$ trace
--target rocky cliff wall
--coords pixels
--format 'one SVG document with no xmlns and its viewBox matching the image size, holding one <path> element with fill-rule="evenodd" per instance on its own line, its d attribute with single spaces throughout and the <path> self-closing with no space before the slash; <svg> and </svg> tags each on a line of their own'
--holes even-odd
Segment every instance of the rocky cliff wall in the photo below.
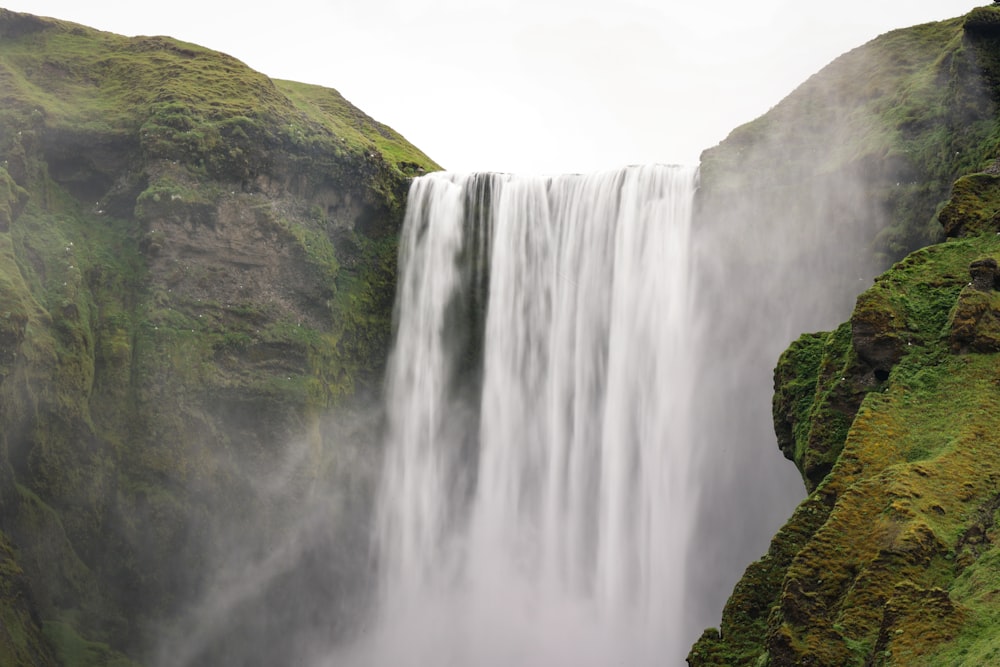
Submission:
<svg viewBox="0 0 1000 667">
<path fill-rule="evenodd" d="M 390 333 L 398 229 L 409 177 L 438 166 L 390 129 L 368 118 L 333 90 L 267 78 L 226 55 L 163 37 L 126 38 L 63 22 L 0 10 L 0 553 L 0 661 L 4 664 L 128 664 L 131 659 L 169 664 L 211 664 L 222 654 L 241 664 L 291 664 L 310 642 L 292 631 L 277 639 L 266 631 L 280 613 L 287 627 L 325 607 L 360 605 L 367 550 L 367 516 L 378 451 L 369 440 L 377 422 L 366 400 L 377 394 Z M 263 544 L 285 544 L 282 564 L 269 563 Z M 210 624 L 209 606 L 227 627 Z M 323 549 L 335 562 L 314 562 Z M 252 575 L 255 593 L 239 584 Z"/>
<path fill-rule="evenodd" d="M 856 298 L 878 274 L 913 250 L 944 239 L 937 215 L 957 177 L 993 168 L 1000 145 L 1000 130 L 996 121 L 998 40 L 989 26 L 996 9 L 987 6 L 965 17 L 890 32 L 838 58 L 757 120 L 734 130 L 722 144 L 704 152 L 695 216 L 700 283 L 696 289 L 702 320 L 691 324 L 707 361 L 698 374 L 698 424 L 699 479 L 712 480 L 701 488 L 691 560 L 692 605 L 706 599 L 716 615 L 746 563 L 768 546 L 762 535 L 774 534 L 804 492 L 793 468 L 770 460 L 775 436 L 768 415 L 771 368 L 783 349 L 803 332 L 833 329 L 849 316 Z M 837 454 L 814 448 L 808 456 L 808 473 L 816 483 L 829 471 Z M 851 420 L 845 414 L 835 427 L 845 431 Z M 842 409 L 856 399 L 844 395 Z"/>
<path fill-rule="evenodd" d="M 706 631 L 687 657 L 690 665 L 790 666 L 795 665 L 983 665 L 1000 659 L 996 636 L 996 537 L 998 437 L 998 302 L 996 267 L 1000 254 L 995 113 L 998 9 L 978 8 L 960 21 L 914 28 L 911 34 L 892 33 L 880 40 L 919 39 L 935 86 L 957 99 L 977 88 L 986 94 L 979 106 L 962 102 L 957 110 L 972 113 L 960 126 L 943 121 L 934 104 L 924 114 L 914 105 L 896 137 L 908 138 L 910 182 L 899 196 L 883 197 L 879 177 L 872 173 L 869 194 L 888 215 L 879 239 L 908 238 L 929 219 L 939 222 L 947 240 L 908 254 L 858 296 L 849 321 L 830 332 L 803 335 L 784 352 L 774 372 L 773 418 L 780 449 L 796 464 L 809 494 L 773 539 L 765 556 L 750 566 L 728 600 L 720 627 Z M 955 178 L 949 198 L 936 205 L 918 204 L 940 195 L 942 179 Z M 932 48 L 926 37 L 938 31 L 955 33 Z M 909 85 L 904 94 L 926 102 L 932 96 Z M 917 147 L 923 142 L 946 142 L 933 151 Z M 923 125 L 929 133 L 924 139 L 910 133 Z M 870 78 L 857 76 L 855 85 L 864 86 Z"/>
</svg>

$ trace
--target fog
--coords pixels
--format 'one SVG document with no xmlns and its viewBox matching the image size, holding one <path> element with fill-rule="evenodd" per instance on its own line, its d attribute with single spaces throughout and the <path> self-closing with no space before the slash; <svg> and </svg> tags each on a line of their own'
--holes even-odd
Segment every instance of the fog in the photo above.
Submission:
<svg viewBox="0 0 1000 667">
<path fill-rule="evenodd" d="M 718 625 L 723 605 L 746 565 L 766 553 L 768 542 L 806 493 L 799 473 L 778 451 L 771 418 L 772 372 L 779 355 L 800 333 L 833 329 L 848 318 L 855 298 L 894 257 L 879 240 L 894 219 L 901 181 L 924 178 L 916 164 L 841 151 L 867 122 L 856 115 L 850 76 L 808 82 L 801 96 L 778 107 L 771 123 L 706 154 L 700 187 L 693 194 L 693 220 L 684 263 L 690 264 L 687 314 L 632 348 L 640 354 L 628 376 L 639 376 L 672 341 L 682 340 L 689 370 L 664 376 L 685 383 L 644 395 L 652 412 L 684 420 L 684 453 L 669 460 L 674 485 L 652 505 L 683 509 L 683 519 L 652 513 L 669 535 L 658 552 L 630 544 L 635 527 L 619 533 L 627 552 L 649 557 L 677 577 L 642 587 L 669 611 L 656 617 L 636 616 L 626 603 L 610 622 L 592 622 L 615 607 L 594 606 L 600 585 L 577 597 L 551 596 L 560 580 L 543 570 L 524 578 L 522 568 L 546 549 L 552 528 L 574 523 L 569 517 L 549 524 L 525 509 L 541 490 L 545 457 L 532 452 L 481 462 L 479 384 L 489 350 L 481 323 L 461 333 L 499 293 L 476 286 L 494 270 L 490 221 L 453 222 L 450 233 L 458 234 L 463 223 L 485 225 L 475 254 L 455 240 L 410 279 L 401 273 L 400 296 L 436 280 L 443 291 L 411 314 L 430 332 L 448 332 L 430 348 L 396 347 L 395 372 L 414 384 L 393 399 L 421 403 L 436 395 L 441 403 L 415 422 L 397 422 L 390 438 L 379 401 L 327 419 L 319 473 L 309 447 L 293 442 L 278 469 L 247 480 L 259 506 L 275 508 L 253 521 L 261 531 L 213 525 L 207 579 L 198 603 L 164 641 L 160 653 L 163 667 L 213 664 L 223 656 L 249 666 L 291 660 L 312 666 L 374 667 L 406 662 L 481 667 L 497 664 L 614 664 L 628 645 L 628 664 L 678 664 L 704 628 Z M 532 407 L 547 400 L 538 388 L 551 381 L 538 363 L 530 363 L 506 380 L 521 405 L 492 427 L 508 445 L 545 447 Z M 501 319 L 503 332 L 523 313 L 544 314 L 589 299 L 600 301 L 605 277 L 584 275 L 582 268 L 555 275 L 583 289 L 574 300 L 532 289 Z M 526 260 L 552 253 L 550 234 L 531 229 L 546 219 L 545 208 L 528 207 L 521 215 L 525 235 L 516 247 Z M 457 359 L 444 384 L 421 384 L 413 379 L 443 354 Z M 488 482 L 505 489 L 517 512 L 483 502 L 477 489 Z M 527 534 L 486 531 L 486 542 L 476 536 L 481 513 L 493 512 L 498 526 L 529 526 Z M 931 228 L 938 194 L 917 202 L 914 229 Z M 594 567 L 600 558 L 569 556 L 559 575 Z M 478 214 L 498 203 L 487 197 L 452 202 Z M 601 379 L 604 369 L 579 360 L 565 367 Z M 857 51 L 841 63 L 842 71 L 868 67 L 865 54 Z M 543 185 L 546 180 L 483 175 L 480 185 L 506 179 Z M 417 443 L 414 456 L 392 453 L 411 435 Z M 451 448 L 438 461 L 420 458 L 443 442 Z M 823 109 L 803 133 L 803 107 Z M 652 296 L 672 286 L 676 277 L 660 276 Z M 511 273 L 511 284 L 529 283 L 528 268 Z M 423 483 L 412 485 L 413 466 L 427 465 Z M 510 561 L 504 554 L 525 544 L 534 546 Z M 514 461 L 511 476 L 487 480 Z M 530 337 L 513 348 L 538 351 Z M 599 381 L 595 396 L 618 391 Z M 576 535 L 598 535 L 605 531 L 583 528 Z M 599 473 L 589 473 L 584 499 Z M 581 201 L 559 206 L 601 208 Z M 655 305 L 646 309 L 656 318 L 664 309 Z M 986 105 L 970 87 L 970 101 Z M 450 301 L 448 289 L 466 295 Z"/>
<path fill-rule="evenodd" d="M 901 181 L 924 177 L 910 164 L 836 153 L 865 124 L 850 112 L 852 96 L 813 83 L 809 98 L 825 110 L 805 132 L 792 113 L 779 112 L 761 133 L 706 156 L 701 187 L 693 196 L 693 224 L 689 246 L 690 309 L 671 324 L 681 329 L 693 365 L 681 390 L 687 415 L 685 458 L 674 471 L 683 470 L 682 499 L 670 499 L 687 510 L 679 539 L 667 550 L 671 566 L 684 573 L 681 585 L 664 585 L 675 611 L 662 617 L 672 638 L 670 661 L 680 657 L 705 627 L 717 625 L 724 602 L 746 565 L 766 552 L 768 542 L 806 492 L 797 471 L 778 452 L 771 421 L 772 370 L 779 355 L 800 333 L 832 329 L 849 317 L 854 299 L 894 257 L 875 241 L 894 219 L 887 193 Z M 208 489 L 191 489 L 208 510 L 192 531 L 201 537 L 202 563 L 177 562 L 195 593 L 180 620 L 166 627 L 154 652 L 159 667 L 295 664 L 386 667 L 387 663 L 355 650 L 366 637 L 383 637 L 395 664 L 411 655 L 410 649 L 455 630 L 456 606 L 449 596 L 412 599 L 410 612 L 421 622 L 396 635 L 379 635 L 387 573 L 392 571 L 394 537 L 378 536 L 381 515 L 394 514 L 398 532 L 413 529 L 403 510 L 386 510 L 386 484 L 401 484 L 401 470 L 384 467 L 384 447 L 392 447 L 381 397 L 373 395 L 324 417 L 317 433 L 274 443 L 266 465 L 234 464 L 229 474 L 243 495 L 223 498 Z M 619 657 L 601 650 L 633 637 L 630 616 L 612 641 L 595 635 L 594 644 L 559 641 L 588 610 L 546 603 L 535 615 L 506 614 L 504 632 L 494 636 L 485 622 L 458 637 L 452 657 L 487 656 L 469 667 L 517 662 L 507 638 L 537 637 L 532 658 L 539 664 L 579 661 L 579 647 L 599 666 Z M 457 449 L 448 464 L 449 506 L 431 513 L 447 527 L 433 527 L 421 539 L 437 540 L 470 517 L 460 503 L 473 497 L 480 481 L 478 448 L 469 444 L 480 427 L 478 409 L 460 401 L 444 415 Z M 514 576 L 489 581 L 469 613 L 495 621 L 497 612 L 536 604 L 536 592 Z M 445 578 L 464 576 L 464 555 L 453 563 L 436 543 L 420 567 Z M 934 197 L 919 206 L 917 225 L 933 222 Z M 480 332 L 468 339 L 450 341 L 464 353 L 474 354 Z M 441 278 L 456 260 L 446 255 L 432 265 Z M 664 338 L 650 337 L 648 355 L 653 358 Z M 534 242 L 525 241 L 520 250 L 535 253 Z M 464 304 L 466 317 L 483 304 Z M 645 653 L 638 660 L 661 659 L 661 654 Z M 540 142 L 531 150 L 559 150 Z M 470 546 L 460 541 L 446 546 L 461 550 Z M 483 599 L 497 600 L 497 607 L 481 606 Z M 584 295 L 598 294 L 598 279 Z M 457 607 L 469 611 L 468 598 Z M 623 110 L 604 111 L 617 118 Z"/>
<path fill-rule="evenodd" d="M 161 627 L 150 660 L 156 667 L 315 665 L 337 646 L 360 633 L 368 619 L 376 563 L 373 557 L 371 532 L 381 459 L 382 406 L 375 400 L 347 405 L 318 422 L 317 432 L 283 442 L 267 443 L 271 450 L 262 465 L 249 466 L 239 460 L 230 464 L 226 497 L 208 488 L 188 492 L 203 499 L 209 511 L 188 530 L 201 537 L 199 557 L 176 563 L 195 593 L 187 600 L 178 619 Z"/>
</svg>

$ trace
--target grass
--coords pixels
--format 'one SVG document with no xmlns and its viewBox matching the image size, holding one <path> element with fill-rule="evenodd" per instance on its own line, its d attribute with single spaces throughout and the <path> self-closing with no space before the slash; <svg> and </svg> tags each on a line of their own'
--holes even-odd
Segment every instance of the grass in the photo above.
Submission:
<svg viewBox="0 0 1000 667">
<path fill-rule="evenodd" d="M 394 165 L 407 175 L 415 175 L 440 168 L 422 152 L 407 142 L 394 130 L 372 119 L 348 102 L 334 90 L 318 86 L 276 79 L 275 84 L 302 113 L 325 128 L 334 136 L 340 138 L 345 147 L 354 150 L 369 151 L 374 148 L 388 162 Z M 304 134 L 300 127 L 293 125 L 287 129 L 292 135 Z"/>
<path fill-rule="evenodd" d="M 925 661 L 938 645 L 953 638 L 964 621 L 964 612 L 944 604 L 940 615 L 889 614 L 884 605 L 928 605 L 936 590 L 946 590 L 954 577 L 954 546 L 969 514 L 988 497 L 992 467 L 976 469 L 977 461 L 992 460 L 997 455 L 978 439 L 1000 412 L 993 387 L 997 377 L 992 357 L 980 355 L 956 356 L 948 353 L 946 323 L 950 307 L 931 290 L 910 290 L 933 276 L 940 280 L 984 253 L 1000 251 L 1000 244 L 993 237 L 927 249 L 887 274 L 872 288 L 899 309 L 911 335 L 923 335 L 894 368 L 883 389 L 866 395 L 832 472 L 815 492 L 833 507 L 829 517 L 797 555 L 785 575 L 783 591 L 796 591 L 783 605 L 785 634 L 793 639 L 793 654 L 829 664 L 938 664 Z M 962 285 L 951 286 L 954 301 Z M 954 495 L 955 488 L 967 488 L 965 495 Z M 832 634 L 828 624 L 835 619 L 837 624 Z M 895 589 L 904 585 L 906 595 Z"/>
<path fill-rule="evenodd" d="M 44 624 L 45 635 L 55 648 L 57 657 L 61 664 L 77 667 L 136 667 L 137 663 L 130 660 L 104 643 L 88 641 L 81 637 L 70 624 L 53 621 Z"/>
<path fill-rule="evenodd" d="M 206 48 L 165 37 L 124 37 L 65 22 L 31 17 L 32 28 L 0 40 L 0 82 L 5 92 L 0 126 L 45 127 L 48 131 L 72 135 L 114 137 L 124 142 L 138 142 L 147 158 L 181 160 L 215 177 L 246 178 L 261 172 L 270 158 L 268 148 L 284 147 L 295 153 L 362 164 L 375 158 L 399 177 L 440 168 L 434 162 L 391 129 L 373 120 L 331 89 L 270 79 L 231 57 Z M 4 10 L 0 22 L 16 24 L 21 16 Z"/>
<path fill-rule="evenodd" d="M 727 605 L 720 635 L 706 634 L 695 647 L 701 664 L 826 664 L 867 666 L 986 665 L 1000 650 L 997 642 L 999 581 L 996 577 L 995 522 L 1000 504 L 1000 439 L 995 438 L 1000 410 L 1000 377 L 994 352 L 961 353 L 952 344 L 962 303 L 977 298 L 1000 314 L 1000 300 L 967 288 L 969 263 L 987 257 L 1000 257 L 1000 237 L 989 233 L 928 247 L 899 262 L 860 297 L 853 317 L 879 321 L 905 348 L 885 380 L 876 381 L 864 363 L 852 357 L 849 325 L 833 333 L 805 335 L 783 355 L 776 372 L 776 423 L 785 415 L 794 416 L 784 435 L 801 468 L 808 470 L 810 456 L 835 455 L 829 475 L 812 480 L 814 490 L 774 539 L 766 557 L 750 566 Z M 857 415 L 845 410 L 843 385 L 851 388 Z M 985 318 L 973 326 L 991 327 Z"/>
<path fill-rule="evenodd" d="M 183 610 L 203 578 L 200 525 L 252 517 L 254 492 L 246 471 L 271 469 L 293 431 L 339 443 L 341 434 L 320 433 L 320 414 L 377 385 L 389 338 L 398 226 L 410 176 L 440 167 L 391 129 L 373 120 L 330 89 L 270 79 L 226 55 L 165 37 L 126 38 L 59 21 L 0 10 L 0 453 L 0 487 L 5 525 L 18 526 L 17 566 L 24 565 L 45 631 L 35 642 L 65 664 L 129 664 L 121 655 L 141 655 L 154 632 Z M 252 248 L 252 262 L 219 263 L 200 254 L 227 226 L 241 228 L 235 246 Z M 33 635 L 31 623 L 10 615 L 12 595 L 0 590 L 0 619 L 21 646 Z M 277 282 L 268 282 L 253 267 L 275 255 Z M 260 282 L 267 294 L 224 289 L 247 278 Z M 0 662 L 9 645 L 0 632 Z"/>
<path fill-rule="evenodd" d="M 1000 96 L 1000 53 L 992 36 L 965 31 L 966 17 L 893 31 L 843 55 L 818 73 L 762 117 L 734 130 L 723 144 L 703 152 L 700 184 L 706 201 L 720 200 L 723 206 L 740 206 L 740 198 L 728 203 L 727 197 L 755 193 L 764 219 L 794 217 L 804 208 L 826 216 L 831 188 L 845 190 L 868 203 L 863 213 L 876 228 L 867 254 L 883 268 L 916 249 L 943 239 L 936 215 L 957 177 L 987 168 L 1000 154 L 1000 128 L 993 113 Z M 829 224 L 847 226 L 851 210 L 843 205 L 831 216 Z M 1000 9 L 982 8 L 992 16 Z"/>
</svg>

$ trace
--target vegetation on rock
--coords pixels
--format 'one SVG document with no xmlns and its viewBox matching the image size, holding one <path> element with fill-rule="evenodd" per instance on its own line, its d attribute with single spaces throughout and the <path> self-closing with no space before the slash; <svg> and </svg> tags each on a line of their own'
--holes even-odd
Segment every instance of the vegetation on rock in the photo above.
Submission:
<svg viewBox="0 0 1000 667">
<path fill-rule="evenodd" d="M 995 422 L 1000 411 L 996 363 L 991 351 L 956 350 L 951 342 L 957 319 L 972 298 L 994 317 L 1000 313 L 999 296 L 970 290 L 968 266 L 983 257 L 1000 258 L 1000 240 L 990 234 L 934 246 L 909 255 L 859 297 L 854 319 L 878 308 L 885 327 L 903 342 L 904 350 L 883 381 L 873 378 L 873 367 L 857 359 L 824 383 L 819 364 L 802 358 L 819 355 L 818 344 L 825 343 L 827 356 L 844 327 L 832 334 L 804 337 L 785 354 L 776 372 L 776 422 L 784 423 L 790 405 L 798 464 L 813 492 L 773 541 L 768 556 L 750 567 L 727 606 L 720 633 L 707 633 L 692 650 L 690 665 L 898 665 L 985 664 L 983 657 L 996 647 L 986 629 L 996 612 L 986 600 L 966 589 L 966 581 L 989 568 L 997 487 Z M 842 428 L 844 411 L 831 409 L 829 384 L 850 386 L 850 393 L 863 396 L 846 432 Z M 832 471 L 820 480 L 808 475 L 809 448 L 816 448 L 825 459 L 834 451 Z M 992 318 L 981 318 L 978 329 L 995 328 Z"/>
<path fill-rule="evenodd" d="M 1000 90 L 1000 34 L 981 28 L 1000 19 L 1000 8 L 982 7 L 961 18 L 892 31 L 842 56 L 807 81 L 764 116 L 733 131 L 726 141 L 702 155 L 703 205 L 721 209 L 737 207 L 732 197 L 751 197 L 772 216 L 800 215 L 804 211 L 819 212 L 838 235 L 864 235 L 869 253 L 883 268 L 907 253 L 943 238 L 936 216 L 957 177 L 992 167 L 1000 149 L 1000 131 L 994 118 Z M 866 228 L 874 218 L 878 226 Z"/>
<path fill-rule="evenodd" d="M 810 494 L 776 536 L 764 558 L 749 566 L 725 608 L 720 628 L 706 631 L 687 657 L 690 665 L 747 665 L 756 667 L 974 665 L 993 664 L 1000 656 L 996 630 L 1000 615 L 996 602 L 996 515 L 1000 505 L 1000 441 L 996 436 L 1000 399 L 996 354 L 1000 349 L 1000 297 L 995 276 L 1000 247 L 995 166 L 1000 128 L 991 107 L 965 106 L 967 128 L 952 124 L 941 99 L 896 82 L 869 99 L 878 106 L 904 93 L 913 98 L 913 107 L 898 106 L 890 113 L 914 116 L 900 134 L 875 125 L 869 138 L 890 160 L 896 147 L 905 146 L 915 179 L 894 202 L 894 216 L 882 238 L 918 245 L 927 211 L 935 208 L 948 240 L 910 253 L 857 298 L 851 320 L 833 332 L 804 335 L 783 354 L 775 371 L 774 421 L 780 447 L 801 472 Z M 894 48 L 911 40 L 938 40 L 924 65 L 914 64 L 914 72 L 960 98 L 959 84 L 974 88 L 963 53 L 981 68 L 986 89 L 995 101 L 1000 9 L 985 6 L 958 20 L 890 34 L 865 48 Z M 942 178 L 956 178 L 948 202 L 934 206 Z"/>
<path fill-rule="evenodd" d="M 360 456 L 356 430 L 322 416 L 331 405 L 361 415 L 362 398 L 377 392 L 390 334 L 397 232 L 410 176 L 439 167 L 398 134 L 368 117 L 330 89 L 270 79 L 226 55 L 164 37 L 125 38 L 76 25 L 0 9 L 0 540 L 4 584 L 0 588 L 0 663 L 9 664 L 123 665 L 153 658 L 154 642 L 205 594 L 205 585 L 232 554 L 212 553 L 216 541 L 255 552 L 250 534 L 274 537 L 308 513 L 306 500 L 335 485 L 370 486 L 371 463 L 343 466 L 343 458 Z M 346 599 L 358 592 L 364 538 L 350 540 L 357 552 L 325 568 Z M 340 539 L 357 529 L 345 506 L 329 508 L 328 539 Z M 246 665 L 296 657 L 281 646 L 261 647 L 248 641 Z M 291 481 L 279 492 L 260 488 L 265 471 L 286 470 Z M 264 589 L 296 583 L 284 574 Z"/>
<path fill-rule="evenodd" d="M 398 230 L 408 178 L 438 166 L 390 129 L 367 117 L 332 90 L 269 78 L 222 54 L 164 37 L 123 38 L 72 24 L 0 10 L 0 663 L 16 665 L 132 665 L 184 645 L 186 663 L 293 664 L 311 644 L 293 631 L 276 644 L 255 604 L 305 619 L 313 611 L 305 594 L 292 609 L 281 601 L 313 587 L 324 605 L 358 611 L 376 449 L 360 441 L 372 421 L 361 402 L 377 390 L 389 340 Z M 810 235 L 801 217 L 821 211 L 816 254 L 790 259 L 806 279 L 818 259 L 841 266 L 845 293 L 853 294 L 867 267 L 901 260 L 857 298 L 851 320 L 831 332 L 802 335 L 782 356 L 775 371 L 774 422 L 780 448 L 797 465 L 810 494 L 733 591 L 719 628 L 706 631 L 687 658 L 691 665 L 981 665 L 1000 659 L 997 563 L 998 461 L 1000 306 L 995 270 L 1000 254 L 1000 123 L 1000 8 L 984 6 L 959 19 L 889 33 L 837 60 L 774 109 L 704 154 L 697 215 L 723 230 L 757 219 Z M 233 580 L 252 567 L 266 570 L 251 599 L 207 588 L 221 571 Z M 288 540 L 289 570 L 269 567 L 260 544 L 280 542 L 290 525 L 306 525 L 311 540 Z M 737 268 L 771 261 L 777 246 L 764 234 L 731 256 Z M 199 607 L 208 597 L 241 632 L 200 625 Z M 712 285 L 704 293 L 740 299 L 746 286 Z M 867 238 L 866 253 L 839 249 L 838 237 Z M 336 544 L 336 562 L 316 561 Z"/>
</svg>

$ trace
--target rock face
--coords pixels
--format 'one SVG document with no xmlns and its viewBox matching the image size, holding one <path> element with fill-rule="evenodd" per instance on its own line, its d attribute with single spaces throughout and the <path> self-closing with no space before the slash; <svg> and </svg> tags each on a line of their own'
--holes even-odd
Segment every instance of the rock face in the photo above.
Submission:
<svg viewBox="0 0 1000 667">
<path fill-rule="evenodd" d="M 788 363 L 779 365 L 775 422 L 782 451 L 796 462 L 810 490 L 829 473 L 864 394 L 887 380 L 914 339 L 911 324 L 883 292 L 873 291 L 856 302 L 875 277 L 911 252 L 945 238 L 941 223 L 961 197 L 948 198 L 957 179 L 994 180 L 982 171 L 995 168 L 1000 135 L 996 114 L 1000 76 L 997 39 L 990 31 L 968 29 L 994 17 L 997 8 L 984 8 L 964 17 L 890 32 L 836 59 L 760 118 L 734 130 L 725 141 L 703 153 L 695 216 L 699 239 L 699 309 L 707 312 L 698 334 L 711 360 L 697 374 L 704 387 L 718 388 L 694 403 L 704 432 L 699 432 L 700 479 L 711 479 L 697 500 L 696 543 L 690 555 L 692 603 L 712 597 L 712 609 L 697 616 L 711 619 L 728 596 L 734 582 L 716 583 L 767 548 L 766 539 L 754 544 L 754 535 L 773 534 L 803 492 L 791 467 L 769 459 L 775 436 L 762 392 L 771 379 L 775 358 L 804 332 L 836 330 L 835 335 L 806 336 L 789 351 Z M 991 201 L 992 191 L 984 185 L 966 198 L 985 231 L 995 210 L 976 202 Z M 810 415 L 815 393 L 827 397 L 814 405 L 820 415 Z M 965 266 L 957 280 L 969 281 Z M 715 410 L 726 405 L 724 420 Z"/>
<path fill-rule="evenodd" d="M 1000 440 L 996 435 L 1000 414 L 996 353 L 1000 350 L 1000 311 L 995 278 L 1000 245 L 995 218 L 993 167 L 996 120 L 991 118 L 979 145 L 969 147 L 982 157 L 955 181 L 951 197 L 937 216 L 950 240 L 912 252 L 857 297 L 851 320 L 832 332 L 803 335 L 782 355 L 775 370 L 774 422 L 780 448 L 799 467 L 809 494 L 772 541 L 765 557 L 749 566 L 729 599 L 719 628 L 705 631 L 688 656 L 689 665 L 843 666 L 978 665 L 996 663 L 997 581 L 996 513 L 1000 503 Z M 1000 58 L 1000 11 L 992 7 L 975 10 L 961 24 L 965 32 L 952 44 L 975 56 L 993 100 L 997 98 L 995 64 Z M 932 26 L 914 28 L 928 36 Z"/>
<path fill-rule="evenodd" d="M 952 189 L 951 198 L 948 203 L 938 214 L 946 236 L 957 237 L 992 230 L 996 232 L 1000 229 L 1000 178 L 997 174 L 984 172 L 966 175 L 956 181 Z"/>
<path fill-rule="evenodd" d="M 367 522 L 378 448 L 366 441 L 378 420 L 366 400 L 377 393 L 390 333 L 398 227 L 409 177 L 438 166 L 390 129 L 365 116 L 333 90 L 267 78 L 228 56 L 163 37 L 124 38 L 79 26 L 0 9 L 0 440 L 0 664 L 130 664 L 130 660 L 191 664 L 294 664 L 303 650 L 321 650 L 306 621 L 321 606 L 358 614 L 367 559 Z M 285 626 L 303 628 L 282 638 L 268 631 L 274 617 L 283 614 Z M 346 612 L 321 632 L 330 639 L 346 631 Z M 270 562 L 264 544 L 286 544 L 279 564 Z M 337 554 L 335 562 L 318 562 L 319 554 Z"/>
<path fill-rule="evenodd" d="M 992 292 L 995 286 L 997 270 L 997 263 L 995 259 L 991 258 L 984 258 L 986 259 L 976 260 L 970 264 L 970 274 L 972 278 L 972 287 L 978 291 L 985 292 Z"/>
<path fill-rule="evenodd" d="M 783 356 L 776 372 L 775 424 L 792 424 L 795 458 L 812 493 L 774 539 L 765 559 L 750 566 L 726 607 L 721 631 L 708 631 L 693 649 L 689 664 L 848 665 L 987 664 L 996 606 L 979 586 L 992 585 L 997 494 L 997 400 L 996 346 L 953 344 L 971 299 L 988 305 L 978 312 L 993 313 L 992 297 L 967 286 L 966 268 L 973 259 L 1000 257 L 1000 241 L 992 234 L 935 246 L 914 253 L 883 276 L 858 301 L 855 318 L 883 304 L 882 323 L 899 322 L 894 334 L 904 343 L 886 378 L 872 378 L 855 339 L 847 338 L 845 330 L 802 338 Z M 825 477 L 814 473 L 816 456 L 834 462 Z M 831 375 L 820 370 L 831 364 L 843 370 Z M 805 350 L 820 363 L 804 363 Z M 845 404 L 844 394 L 860 399 Z M 781 442 L 789 447 L 788 427 Z"/>
</svg>

